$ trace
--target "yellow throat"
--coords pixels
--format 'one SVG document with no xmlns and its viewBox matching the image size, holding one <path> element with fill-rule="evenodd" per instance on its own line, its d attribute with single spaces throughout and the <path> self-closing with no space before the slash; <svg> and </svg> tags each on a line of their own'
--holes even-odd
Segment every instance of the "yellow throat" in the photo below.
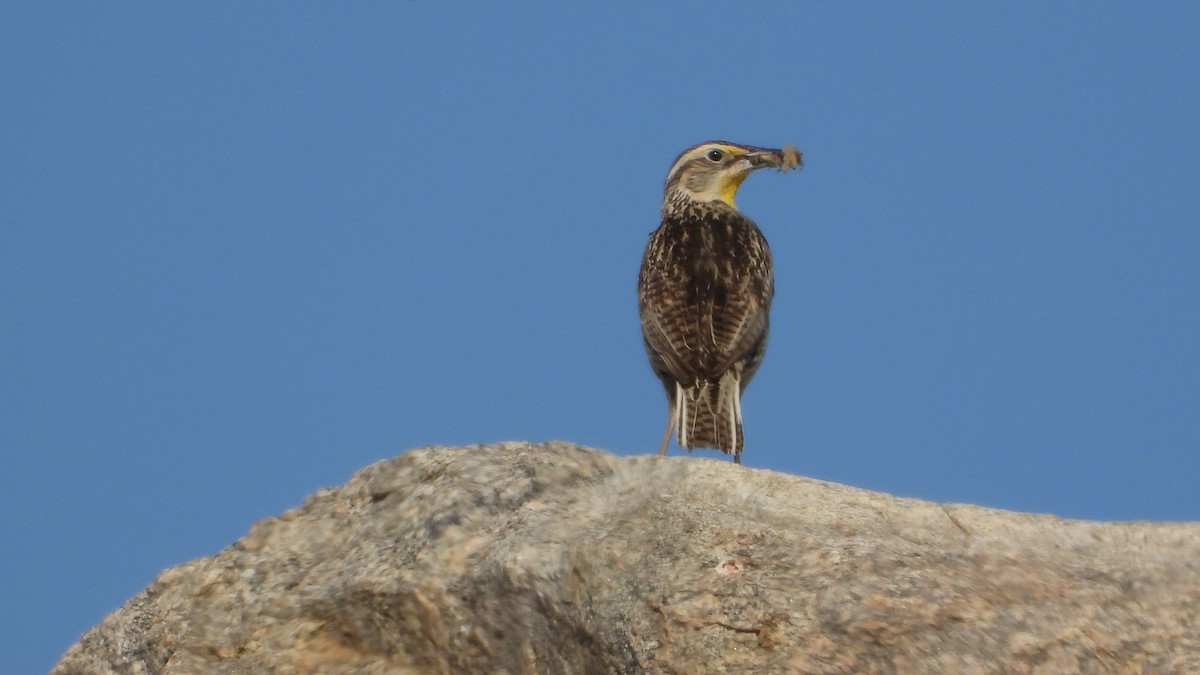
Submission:
<svg viewBox="0 0 1200 675">
<path fill-rule="evenodd" d="M 719 194 L 720 199 L 732 207 L 736 208 L 735 197 L 737 191 L 742 183 L 750 173 L 748 172 L 739 172 L 728 177 L 725 181 Z"/>
</svg>

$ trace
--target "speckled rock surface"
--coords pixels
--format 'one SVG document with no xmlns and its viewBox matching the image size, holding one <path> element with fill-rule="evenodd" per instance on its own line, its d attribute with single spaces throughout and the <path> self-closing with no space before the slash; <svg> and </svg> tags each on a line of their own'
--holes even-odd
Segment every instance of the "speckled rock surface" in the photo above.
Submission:
<svg viewBox="0 0 1200 675">
<path fill-rule="evenodd" d="M 299 508 L 256 524 L 247 535 L 221 553 L 171 568 L 72 646 L 53 672 L 59 675 L 105 673 L 663 673 L 760 672 L 843 673 L 1200 673 L 1200 524 L 1098 523 L 918 501 L 711 460 L 651 456 L 624 458 L 563 442 L 421 448 L 363 469 L 343 487 L 318 491 Z"/>
</svg>

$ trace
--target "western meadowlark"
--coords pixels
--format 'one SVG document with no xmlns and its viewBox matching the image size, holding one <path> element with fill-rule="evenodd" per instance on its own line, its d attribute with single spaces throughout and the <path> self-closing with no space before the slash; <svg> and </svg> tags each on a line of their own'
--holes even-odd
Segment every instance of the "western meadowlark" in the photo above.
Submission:
<svg viewBox="0 0 1200 675">
<path fill-rule="evenodd" d="M 769 309 L 774 290 L 772 259 L 768 244 L 756 225 L 736 208 L 733 196 L 749 173 L 768 166 L 784 171 L 801 165 L 801 155 L 789 145 L 780 151 L 711 140 L 680 153 L 668 173 L 665 184 L 661 226 L 650 235 L 639 274 L 638 297 L 644 343 L 653 371 L 663 384 L 668 400 L 668 421 L 659 452 L 664 455 L 673 429 L 682 448 L 711 447 L 733 455 L 737 464 L 744 446 L 740 396 L 762 361 L 767 341 Z"/>
</svg>

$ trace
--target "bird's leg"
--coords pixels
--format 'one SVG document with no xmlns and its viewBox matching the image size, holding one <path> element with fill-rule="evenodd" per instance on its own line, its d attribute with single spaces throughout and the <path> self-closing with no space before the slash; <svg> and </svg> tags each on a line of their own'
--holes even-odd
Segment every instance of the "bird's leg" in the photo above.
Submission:
<svg viewBox="0 0 1200 675">
<path fill-rule="evenodd" d="M 666 453 L 672 431 L 673 431 L 675 419 L 674 415 L 674 411 L 669 405 L 668 416 L 668 422 L 660 446 L 658 454 L 661 455 L 665 455 Z"/>
<path fill-rule="evenodd" d="M 740 453 L 735 452 L 733 458 L 735 464 L 739 464 L 740 466 Z"/>
<path fill-rule="evenodd" d="M 659 454 L 663 455 L 667 454 L 667 443 L 671 443 L 671 433 L 674 429 L 674 419 L 676 419 L 676 411 L 674 411 L 674 401 L 667 400 L 667 430 L 662 433 L 662 442 L 659 447 Z"/>
</svg>

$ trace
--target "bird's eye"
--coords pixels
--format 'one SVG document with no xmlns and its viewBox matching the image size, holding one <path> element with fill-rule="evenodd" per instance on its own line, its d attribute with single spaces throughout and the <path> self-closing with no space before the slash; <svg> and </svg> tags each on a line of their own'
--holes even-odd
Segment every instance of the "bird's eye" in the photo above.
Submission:
<svg viewBox="0 0 1200 675">
<path fill-rule="evenodd" d="M 721 150 L 714 149 L 707 153 L 706 157 L 713 162 L 719 162 L 723 158 L 724 154 Z"/>
</svg>

